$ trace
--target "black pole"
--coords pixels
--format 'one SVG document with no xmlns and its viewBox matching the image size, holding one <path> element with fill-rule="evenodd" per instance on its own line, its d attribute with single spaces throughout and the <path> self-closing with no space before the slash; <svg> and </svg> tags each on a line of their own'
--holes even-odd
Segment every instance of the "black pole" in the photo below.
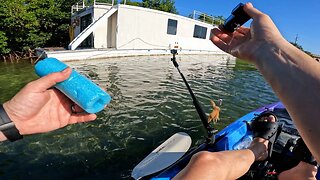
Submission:
<svg viewBox="0 0 320 180">
<path fill-rule="evenodd" d="M 181 76 L 192 98 L 193 102 L 194 105 L 199 116 L 201 120 L 203 125 L 205 128 L 207 132 L 207 142 L 209 143 L 213 143 L 214 141 L 214 132 L 216 132 L 216 130 L 212 127 L 209 124 L 207 118 L 208 120 L 208 118 L 199 102 L 196 98 L 192 90 L 184 76 L 181 72 L 179 68 L 179 64 L 177 63 L 175 55 L 177 54 L 177 50 L 172 49 L 171 52 L 173 54 L 173 58 L 171 58 L 171 60 Z"/>
</svg>

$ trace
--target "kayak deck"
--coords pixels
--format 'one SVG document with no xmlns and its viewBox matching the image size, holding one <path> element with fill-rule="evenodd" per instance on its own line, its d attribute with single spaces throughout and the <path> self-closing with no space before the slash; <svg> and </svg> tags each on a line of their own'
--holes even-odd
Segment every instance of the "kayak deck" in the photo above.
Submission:
<svg viewBox="0 0 320 180">
<path fill-rule="evenodd" d="M 178 161 L 163 171 L 153 176 L 152 180 L 160 180 L 171 179 L 183 169 L 188 163 L 193 155 L 201 151 L 206 151 L 215 152 L 227 150 L 231 150 L 242 149 L 238 146 L 248 139 L 252 138 L 252 132 L 248 128 L 247 122 L 252 121 L 256 115 L 266 110 L 282 109 L 285 110 L 285 108 L 281 102 L 277 102 L 263 107 L 249 113 L 243 116 L 216 134 L 215 136 L 216 142 L 212 145 L 204 143 L 197 147 L 193 149 Z M 277 159 L 271 162 L 278 163 L 278 160 L 284 159 L 283 158 L 281 153 L 274 153 L 275 159 Z M 320 170 L 318 170 L 317 179 L 320 179 Z M 255 168 L 256 164 L 251 167 Z"/>
</svg>

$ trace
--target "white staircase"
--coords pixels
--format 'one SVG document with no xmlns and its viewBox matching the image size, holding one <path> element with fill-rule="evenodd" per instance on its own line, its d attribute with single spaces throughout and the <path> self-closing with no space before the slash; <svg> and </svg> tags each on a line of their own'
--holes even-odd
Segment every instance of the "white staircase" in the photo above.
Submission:
<svg viewBox="0 0 320 180">
<path fill-rule="evenodd" d="M 101 24 L 107 21 L 105 21 L 105 20 L 115 13 L 118 9 L 117 10 L 117 6 L 114 6 L 105 13 L 99 18 L 95 21 L 93 22 L 78 35 L 68 46 L 68 49 L 71 50 L 75 50 L 90 34 Z"/>
</svg>

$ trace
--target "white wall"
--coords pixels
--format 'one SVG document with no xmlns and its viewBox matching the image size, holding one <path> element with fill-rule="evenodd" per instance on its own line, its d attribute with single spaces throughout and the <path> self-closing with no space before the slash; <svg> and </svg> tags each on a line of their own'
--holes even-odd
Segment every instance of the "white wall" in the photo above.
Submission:
<svg viewBox="0 0 320 180">
<path fill-rule="evenodd" d="M 204 23 L 188 18 L 181 16 L 159 11 L 143 8 L 131 6 L 124 5 L 120 5 L 118 11 L 118 24 L 117 49 L 168 49 L 170 45 L 177 41 L 182 49 L 195 50 L 200 50 L 216 51 L 219 49 L 214 45 L 209 41 L 210 32 L 213 27 L 212 25 Z M 193 38 L 194 24 L 196 24 L 200 26 L 207 27 L 207 39 Z M 177 31 L 177 35 L 167 35 L 167 24 L 169 18 L 171 19 L 178 20 Z"/>
<path fill-rule="evenodd" d="M 115 12 L 110 18 L 109 16 L 108 23 L 108 32 L 107 36 L 108 42 L 108 48 L 116 48 L 116 44 L 117 30 L 117 24 L 118 16 L 118 12 Z"/>
<path fill-rule="evenodd" d="M 94 48 L 108 48 L 108 37 L 107 39 L 108 31 L 108 19 L 104 20 L 104 23 L 103 23 L 95 29 L 93 34 L 94 38 Z M 105 6 L 98 5 L 94 6 L 94 18 L 93 22 L 98 19 L 112 7 L 110 6 Z"/>
<path fill-rule="evenodd" d="M 94 47 L 99 48 L 135 49 L 168 49 L 176 42 L 178 42 L 180 47 L 184 50 L 221 51 L 209 41 L 210 32 L 213 27 L 212 25 L 178 15 L 150 9 L 125 5 L 118 5 L 118 11 L 110 17 L 95 30 L 93 34 L 94 36 Z M 85 11 L 72 17 L 72 21 L 77 17 L 81 17 L 91 13 L 93 14 L 93 21 L 98 19 L 111 7 L 107 6 L 94 6 L 94 8 L 90 7 Z M 207 28 L 207 35 L 206 39 L 193 38 L 194 28 L 195 24 Z M 170 19 L 178 20 L 177 31 L 177 35 L 171 35 L 167 34 L 167 26 L 169 17 Z M 75 37 L 80 33 L 80 26 L 75 27 Z"/>
</svg>

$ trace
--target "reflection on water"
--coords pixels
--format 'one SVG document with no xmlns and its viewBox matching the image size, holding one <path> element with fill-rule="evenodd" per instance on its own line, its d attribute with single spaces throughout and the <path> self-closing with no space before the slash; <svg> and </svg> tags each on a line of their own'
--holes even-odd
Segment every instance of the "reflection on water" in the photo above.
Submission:
<svg viewBox="0 0 320 180">
<path fill-rule="evenodd" d="M 23 87 L 26 83 L 33 80 L 37 78 L 36 74 L 34 73 L 33 72 L 33 68 L 30 64 L 30 63 L 25 62 L 17 63 L 6 63 L 0 62 L 0 103 L 2 103 L 13 96 L 17 93 L 19 89 Z"/>
<path fill-rule="evenodd" d="M 169 57 L 133 57 L 127 58 L 74 62 L 68 64 L 86 75 L 108 91 L 113 99 L 107 109 L 98 114 L 98 120 L 91 123 L 73 125 L 57 131 L 45 134 L 28 136 L 21 141 L 14 143 L 3 142 L 0 146 L 0 178 L 38 178 L 50 179 L 73 178 L 94 179 L 98 178 L 113 179 L 128 178 L 133 167 L 158 145 L 173 134 L 180 131 L 187 132 L 192 138 L 194 142 L 201 142 L 204 132 L 200 121 L 193 106 L 192 101 L 180 76 L 172 64 Z M 221 120 L 215 125 L 220 129 L 246 113 L 254 109 L 277 100 L 271 90 L 266 84 L 260 74 L 252 65 L 220 56 L 188 56 L 178 55 L 178 62 L 182 71 L 206 112 L 211 112 L 210 99 L 223 99 Z M 1 84 L 1 95 L 4 88 Z M 21 88 L 18 84 L 16 89 Z"/>
</svg>

